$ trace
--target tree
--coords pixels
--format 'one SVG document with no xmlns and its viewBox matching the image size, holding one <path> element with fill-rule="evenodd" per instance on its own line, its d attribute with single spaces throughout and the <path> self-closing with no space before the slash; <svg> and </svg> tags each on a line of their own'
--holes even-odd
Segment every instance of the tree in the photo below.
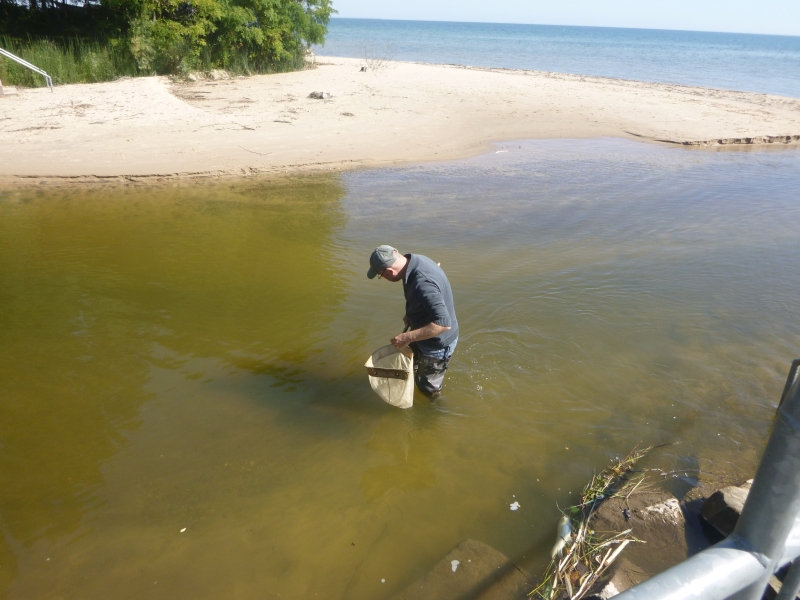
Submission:
<svg viewBox="0 0 800 600">
<path fill-rule="evenodd" d="M 106 0 L 129 12 L 131 50 L 141 70 L 159 73 L 185 72 L 202 66 L 262 71 L 285 68 L 294 65 L 302 58 L 305 47 L 323 41 L 332 11 L 331 0 Z"/>
<path fill-rule="evenodd" d="M 212 61 L 226 67 L 232 66 L 243 59 L 256 70 L 263 71 L 273 66 L 290 65 L 303 57 L 304 50 L 312 44 L 323 43 L 329 20 L 333 11 L 330 0 L 226 0 L 223 15 L 211 37 L 211 51 Z"/>
<path fill-rule="evenodd" d="M 69 13 L 70 19 L 79 23 L 73 30 L 80 32 L 80 37 L 106 42 L 123 42 L 128 46 L 140 72 L 161 74 L 182 73 L 198 69 L 224 68 L 248 72 L 262 72 L 295 68 L 301 65 L 306 47 L 323 42 L 330 16 L 335 12 L 329 0 L 0 0 L 0 32 L 11 33 L 17 37 L 22 33 L 33 39 L 44 37 L 52 39 L 63 36 L 63 30 L 48 31 L 47 23 L 64 22 L 61 13 Z M 8 31 L 12 18 L 15 32 Z"/>
</svg>

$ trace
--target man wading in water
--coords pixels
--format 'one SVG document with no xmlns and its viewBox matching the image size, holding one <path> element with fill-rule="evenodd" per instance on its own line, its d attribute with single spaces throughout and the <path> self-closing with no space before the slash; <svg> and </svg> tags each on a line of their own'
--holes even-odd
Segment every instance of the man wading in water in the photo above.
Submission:
<svg viewBox="0 0 800 600">
<path fill-rule="evenodd" d="M 442 269 L 434 262 L 425 256 L 412 254 L 401 255 L 394 247 L 383 245 L 373 251 L 367 276 L 372 279 L 378 276 L 392 282 L 402 281 L 406 303 L 406 311 L 403 321 L 411 329 L 392 338 L 391 342 L 398 350 L 410 346 L 414 353 L 415 384 L 421 392 L 432 399 L 440 396 L 446 370 L 458 340 L 458 327 L 450 284 Z"/>
</svg>

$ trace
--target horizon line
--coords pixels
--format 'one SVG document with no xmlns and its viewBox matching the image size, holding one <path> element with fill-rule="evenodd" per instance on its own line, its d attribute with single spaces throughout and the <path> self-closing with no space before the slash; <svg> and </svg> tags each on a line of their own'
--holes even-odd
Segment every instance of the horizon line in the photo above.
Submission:
<svg viewBox="0 0 800 600">
<path fill-rule="evenodd" d="M 650 27 L 631 27 L 600 25 L 578 25 L 547 23 L 534 23 L 490 21 L 448 21 L 436 19 L 395 19 L 372 17 L 332 17 L 331 20 L 340 20 L 344 19 L 355 20 L 363 20 L 397 22 L 438 23 L 475 24 L 510 25 L 529 26 L 562 27 L 605 29 L 617 29 L 651 31 L 685 32 L 694 33 L 710 33 L 777 37 L 800 38 L 800 34 L 761 33 L 736 31 L 718 31 L 694 29 L 677 29 Z"/>
</svg>

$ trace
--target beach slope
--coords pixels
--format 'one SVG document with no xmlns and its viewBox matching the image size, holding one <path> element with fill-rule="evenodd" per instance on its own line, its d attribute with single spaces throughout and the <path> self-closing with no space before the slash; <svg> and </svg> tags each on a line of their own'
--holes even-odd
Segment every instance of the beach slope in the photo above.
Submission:
<svg viewBox="0 0 800 600">
<path fill-rule="evenodd" d="M 0 176 L 7 180 L 22 178 L 188 177 L 337 169 L 464 157 L 480 153 L 497 141 L 540 138 L 626 137 L 664 143 L 718 146 L 800 144 L 800 99 L 759 94 L 542 72 L 394 62 L 378 70 L 360 71 L 363 60 L 325 57 L 312 69 L 292 73 L 178 83 L 163 77 L 136 78 L 98 84 L 58 86 L 52 94 L 46 88 L 26 89 L 0 99 Z M 328 99 L 308 98 L 315 91 L 331 93 Z"/>
</svg>

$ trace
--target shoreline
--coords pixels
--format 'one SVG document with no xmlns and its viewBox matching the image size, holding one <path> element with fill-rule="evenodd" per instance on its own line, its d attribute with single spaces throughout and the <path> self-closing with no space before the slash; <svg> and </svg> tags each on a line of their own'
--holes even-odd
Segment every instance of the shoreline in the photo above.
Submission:
<svg viewBox="0 0 800 600">
<path fill-rule="evenodd" d="M 527 139 L 580 139 L 610 137 L 703 149 L 746 149 L 800 146 L 800 99 L 755 93 L 555 73 L 498 68 L 394 62 L 379 70 L 361 72 L 362 60 L 324 57 L 311 70 L 246 77 L 205 79 L 192 82 L 174 82 L 165 77 L 128 78 L 106 83 L 61 86 L 52 94 L 45 88 L 27 88 L 0 99 L 0 185 L 34 183 L 42 184 L 203 179 L 335 171 L 465 158 L 488 152 L 494 143 Z M 312 91 L 330 92 L 330 99 L 309 99 Z"/>
<path fill-rule="evenodd" d="M 15 187 L 41 186 L 58 187 L 77 185 L 96 186 L 130 185 L 161 185 L 200 182 L 212 182 L 244 178 L 258 178 L 279 182 L 289 179 L 342 173 L 356 169 L 397 167 L 443 161 L 464 160 L 492 152 L 492 147 L 505 143 L 512 143 L 529 140 L 545 140 L 554 138 L 521 138 L 510 140 L 495 140 L 488 143 L 478 151 L 463 155 L 421 160 L 398 160 L 381 163 L 362 161 L 289 165 L 274 168 L 270 167 L 262 168 L 246 167 L 215 171 L 102 175 L 28 175 L 0 174 L 0 191 Z M 737 152 L 764 151 L 780 151 L 791 148 L 800 148 L 800 136 L 794 136 L 790 142 L 750 141 L 734 139 L 693 142 L 678 142 L 666 140 L 650 140 L 631 135 L 610 137 L 606 139 L 628 139 L 635 142 L 648 143 L 663 146 L 680 147 L 685 150 Z M 558 138 L 563 140 L 574 139 L 603 139 L 602 138 Z"/>
</svg>

